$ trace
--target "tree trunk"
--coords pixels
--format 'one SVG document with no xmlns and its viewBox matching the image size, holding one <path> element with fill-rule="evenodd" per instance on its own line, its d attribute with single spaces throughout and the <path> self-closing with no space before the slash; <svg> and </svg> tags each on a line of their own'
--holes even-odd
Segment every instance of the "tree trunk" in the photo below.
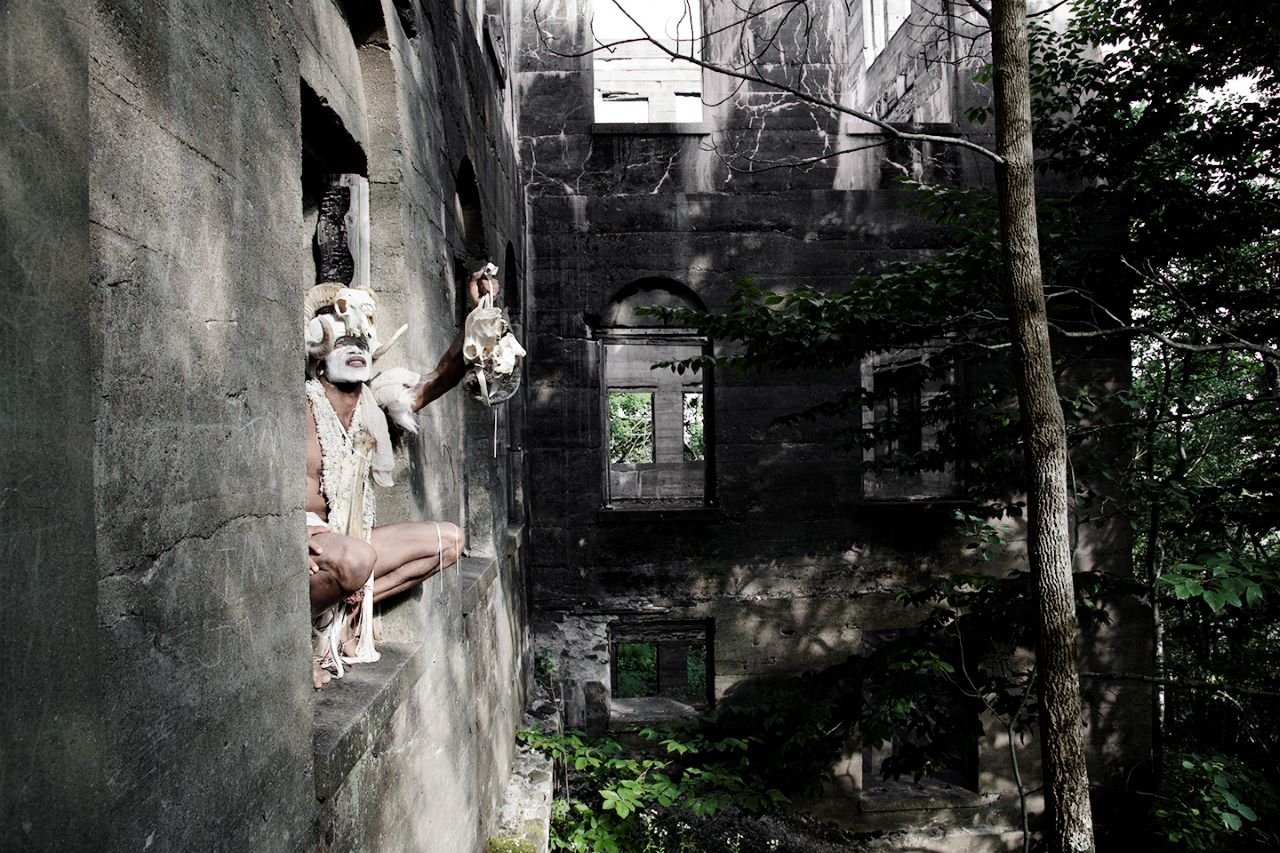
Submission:
<svg viewBox="0 0 1280 853">
<path fill-rule="evenodd" d="M 1037 665 L 1041 682 L 1041 735 L 1046 805 L 1050 820 L 1052 851 L 1093 851 L 1094 844 L 1083 734 L 1078 659 L 1079 630 L 1075 612 L 1071 552 L 1068 529 L 1067 460 L 1064 419 L 1058 394 L 1050 346 L 1038 242 L 1031 119 L 1026 0 L 994 0 L 991 15 L 995 93 L 995 123 L 1001 164 L 997 168 L 1005 294 L 1010 320 L 1028 474 L 1029 556 L 1038 602 Z"/>
</svg>

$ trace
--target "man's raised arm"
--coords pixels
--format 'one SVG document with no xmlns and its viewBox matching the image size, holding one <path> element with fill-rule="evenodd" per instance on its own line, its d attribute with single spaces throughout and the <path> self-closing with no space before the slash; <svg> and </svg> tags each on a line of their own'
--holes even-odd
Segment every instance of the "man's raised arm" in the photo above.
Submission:
<svg viewBox="0 0 1280 853">
<path fill-rule="evenodd" d="M 459 384 L 466 372 L 466 367 L 462 355 L 464 327 L 460 327 L 449 347 L 440 360 L 435 370 L 425 376 L 415 391 L 414 401 L 411 408 L 415 413 Z M 482 270 L 472 274 L 468 286 L 468 293 L 471 309 L 476 308 L 482 295 L 491 293 L 496 301 L 500 288 L 496 280 L 484 277 Z"/>
</svg>

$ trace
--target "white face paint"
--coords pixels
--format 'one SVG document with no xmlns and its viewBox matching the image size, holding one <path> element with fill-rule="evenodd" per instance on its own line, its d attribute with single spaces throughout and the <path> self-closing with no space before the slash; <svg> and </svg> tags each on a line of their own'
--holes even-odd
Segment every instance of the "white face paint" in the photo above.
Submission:
<svg viewBox="0 0 1280 853">
<path fill-rule="evenodd" d="M 368 382 L 372 375 L 372 360 L 369 352 L 366 348 L 349 343 L 345 343 L 328 354 L 324 359 L 324 376 L 331 382 L 337 384 L 350 384 Z"/>
</svg>

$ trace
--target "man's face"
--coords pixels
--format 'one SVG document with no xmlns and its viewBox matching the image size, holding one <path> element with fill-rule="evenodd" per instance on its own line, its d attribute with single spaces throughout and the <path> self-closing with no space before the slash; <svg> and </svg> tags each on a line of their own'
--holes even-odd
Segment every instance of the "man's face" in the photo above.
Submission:
<svg viewBox="0 0 1280 853">
<path fill-rule="evenodd" d="M 372 360 L 370 356 L 367 340 L 361 337 L 343 336 L 336 341 L 335 348 L 324 358 L 324 375 L 331 382 L 337 384 L 350 384 L 368 382 L 372 374 Z"/>
</svg>

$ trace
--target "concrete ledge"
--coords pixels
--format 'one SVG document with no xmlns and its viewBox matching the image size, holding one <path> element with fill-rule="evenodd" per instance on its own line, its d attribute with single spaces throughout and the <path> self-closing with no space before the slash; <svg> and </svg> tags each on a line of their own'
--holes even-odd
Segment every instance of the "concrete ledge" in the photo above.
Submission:
<svg viewBox="0 0 1280 853">
<path fill-rule="evenodd" d="M 975 809 L 990 805 L 998 800 L 998 795 L 993 793 L 983 794 L 956 787 L 934 786 L 880 786 L 862 791 L 858 799 L 860 809 L 863 813 L 963 809 Z"/>
<path fill-rule="evenodd" d="M 591 128 L 592 135 L 635 135 L 639 136 L 678 135 L 708 135 L 712 132 L 710 124 L 705 122 L 697 123 L 592 123 Z"/>
<path fill-rule="evenodd" d="M 461 612 L 465 617 L 475 610 L 498 575 L 498 563 L 496 557 L 463 557 L 459 561 L 458 571 L 461 583 Z"/>
<path fill-rule="evenodd" d="M 358 665 L 316 694 L 313 744 L 316 791 L 318 800 L 326 800 L 339 788 L 359 759 L 365 754 L 385 728 L 392 714 L 405 701 L 425 670 L 427 658 L 423 643 L 382 643 L 377 647 L 382 657 L 377 663 Z"/>
<path fill-rule="evenodd" d="M 715 523 L 722 520 L 722 513 L 720 507 L 696 506 L 665 506 L 633 507 L 615 505 L 603 507 L 596 511 L 595 516 L 597 522 L 607 524 L 668 523 L 673 522 L 696 523 Z"/>
</svg>

